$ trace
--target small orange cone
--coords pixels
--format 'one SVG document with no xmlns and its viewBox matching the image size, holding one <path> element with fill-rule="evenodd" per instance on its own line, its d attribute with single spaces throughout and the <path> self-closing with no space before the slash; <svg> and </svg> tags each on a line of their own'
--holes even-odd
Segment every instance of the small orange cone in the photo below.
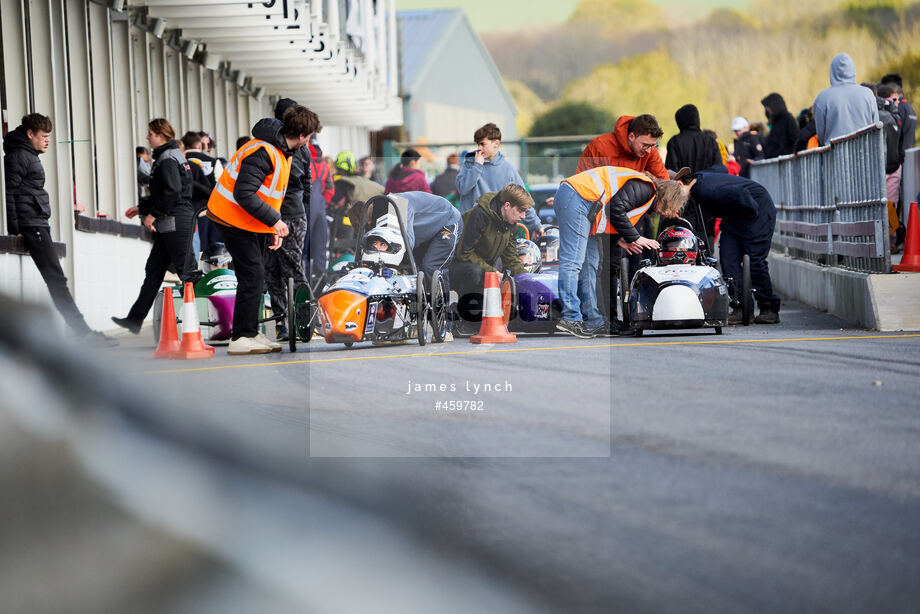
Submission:
<svg viewBox="0 0 920 614">
<path fill-rule="evenodd" d="M 485 272 L 484 302 L 481 327 L 479 333 L 470 337 L 470 342 L 475 344 L 488 343 L 513 343 L 517 341 L 516 335 L 509 332 L 505 324 L 502 306 L 502 299 L 499 287 L 499 278 L 497 272 Z"/>
<path fill-rule="evenodd" d="M 920 272 L 920 220 L 918 220 L 918 202 L 911 202 L 910 207 L 903 255 L 900 264 L 893 265 L 893 270 L 899 272 Z"/>
<path fill-rule="evenodd" d="M 163 289 L 163 298 L 164 298 L 160 331 L 159 343 L 153 355 L 154 358 L 168 358 L 179 349 L 179 343 L 177 326 L 171 286 L 168 286 Z"/>
<path fill-rule="evenodd" d="M 184 290 L 184 301 L 182 311 L 182 337 L 181 344 L 178 349 L 170 355 L 170 359 L 188 359 L 213 358 L 215 351 L 214 347 L 204 344 L 201 335 L 192 282 L 186 282 Z"/>
</svg>

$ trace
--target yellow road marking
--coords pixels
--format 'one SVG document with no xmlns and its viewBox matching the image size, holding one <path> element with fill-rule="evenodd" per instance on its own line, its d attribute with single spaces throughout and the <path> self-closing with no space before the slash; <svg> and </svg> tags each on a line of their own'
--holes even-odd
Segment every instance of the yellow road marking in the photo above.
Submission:
<svg viewBox="0 0 920 614">
<path fill-rule="evenodd" d="M 328 358 L 249 364 L 148 371 L 147 374 L 167 374 L 263 367 L 285 366 L 303 364 L 312 364 L 396 358 L 436 357 L 479 354 L 573 350 L 654 346 L 733 344 L 754 344 L 843 340 L 893 339 L 906 338 L 918 338 L 920 334 L 901 334 L 897 335 L 879 335 L 765 339 L 723 340 L 671 341 L 654 341 L 595 345 L 557 346 L 533 348 L 505 348 L 481 350 L 471 350 L 437 353 L 432 352 L 407 354 Z"/>
</svg>

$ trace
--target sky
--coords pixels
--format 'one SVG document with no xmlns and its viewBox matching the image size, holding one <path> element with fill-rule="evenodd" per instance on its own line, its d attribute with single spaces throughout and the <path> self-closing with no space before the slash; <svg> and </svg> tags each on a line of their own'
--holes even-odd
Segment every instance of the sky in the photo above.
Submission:
<svg viewBox="0 0 920 614">
<path fill-rule="evenodd" d="M 515 30 L 525 27 L 540 27 L 564 23 L 573 12 L 579 0 L 396 0 L 397 10 L 444 8 L 464 8 L 474 28 L 481 33 L 509 30 Z M 690 13 L 698 13 L 701 17 L 714 7 L 726 7 L 743 8 L 749 0 L 652 0 L 667 10 L 679 9 L 684 16 Z"/>
</svg>

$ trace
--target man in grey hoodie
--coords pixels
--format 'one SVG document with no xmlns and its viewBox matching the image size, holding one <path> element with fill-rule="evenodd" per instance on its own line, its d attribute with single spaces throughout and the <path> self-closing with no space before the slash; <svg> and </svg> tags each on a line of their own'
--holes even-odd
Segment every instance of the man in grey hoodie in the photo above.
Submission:
<svg viewBox="0 0 920 614">
<path fill-rule="evenodd" d="M 847 53 L 839 53 L 832 59 L 830 66 L 830 87 L 819 93 L 814 102 L 814 114 L 819 142 L 823 145 L 828 144 L 831 139 L 848 134 L 876 123 L 879 119 L 877 104 L 872 92 L 856 83 L 855 64 Z"/>
</svg>

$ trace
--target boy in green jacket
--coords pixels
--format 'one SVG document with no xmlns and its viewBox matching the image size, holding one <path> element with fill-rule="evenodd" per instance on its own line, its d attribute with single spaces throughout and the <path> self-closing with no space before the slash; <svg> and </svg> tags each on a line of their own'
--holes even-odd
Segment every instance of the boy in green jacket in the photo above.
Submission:
<svg viewBox="0 0 920 614">
<path fill-rule="evenodd" d="M 458 307 L 459 319 L 455 321 L 455 336 L 469 336 L 478 332 L 483 304 L 484 273 L 489 272 L 501 272 L 496 267 L 500 257 L 502 267 L 515 275 L 525 272 L 517 256 L 515 240 L 517 225 L 534 204 L 531 196 L 523 187 L 515 184 L 508 184 L 499 191 L 483 194 L 477 201 L 477 205 L 463 214 L 463 231 L 451 271 L 452 284 L 458 293 Z"/>
</svg>

